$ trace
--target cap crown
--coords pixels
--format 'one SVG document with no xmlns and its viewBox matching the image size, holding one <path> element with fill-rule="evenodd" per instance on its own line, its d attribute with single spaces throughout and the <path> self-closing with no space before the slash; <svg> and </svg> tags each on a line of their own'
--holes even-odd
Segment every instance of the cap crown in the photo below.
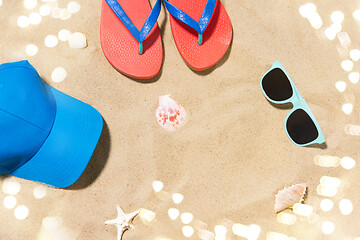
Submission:
<svg viewBox="0 0 360 240">
<path fill-rule="evenodd" d="M 34 156 L 43 144 L 50 132 L 52 128 L 56 113 L 56 103 L 53 95 L 48 85 L 43 82 L 35 69 L 26 61 L 19 61 L 21 62 L 9 63 L 0 65 L 0 174 L 8 174 L 24 164 Z"/>
</svg>

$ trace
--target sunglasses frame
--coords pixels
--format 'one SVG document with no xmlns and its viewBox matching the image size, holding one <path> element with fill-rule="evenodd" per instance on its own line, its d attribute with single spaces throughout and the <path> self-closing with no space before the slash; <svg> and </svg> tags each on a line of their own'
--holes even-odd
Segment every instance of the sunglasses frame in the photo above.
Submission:
<svg viewBox="0 0 360 240">
<path fill-rule="evenodd" d="M 321 130 L 319 125 L 316 120 L 315 117 L 312 112 L 308 106 L 306 102 L 297 89 L 294 83 L 287 72 L 284 68 L 279 61 L 275 61 L 272 66 L 263 76 L 260 82 L 261 88 L 264 95 L 269 101 L 278 104 L 292 103 L 293 107 L 292 108 L 288 114 L 285 121 L 285 130 L 290 140 L 297 146 L 307 146 L 313 144 L 320 144 L 325 143 L 325 138 Z M 318 132 L 318 137 L 314 140 L 308 143 L 303 144 L 299 144 L 294 141 L 290 136 L 288 132 L 286 124 L 287 124 L 289 118 L 294 111 L 298 110 L 299 109 L 300 109 L 306 112 L 311 119 L 315 125 Z M 279 101 L 274 100 L 272 99 L 268 96 L 263 88 L 263 80 L 266 75 L 275 68 L 277 68 L 281 69 L 286 76 L 290 83 L 293 92 L 291 97 L 285 100 Z"/>
</svg>

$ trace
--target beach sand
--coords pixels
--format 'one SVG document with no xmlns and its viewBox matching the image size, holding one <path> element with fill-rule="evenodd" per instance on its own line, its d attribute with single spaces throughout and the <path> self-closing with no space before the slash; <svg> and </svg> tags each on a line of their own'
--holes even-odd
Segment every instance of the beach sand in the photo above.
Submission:
<svg viewBox="0 0 360 240">
<path fill-rule="evenodd" d="M 0 205 L 0 239 L 9 240 L 29 239 L 33 240 L 72 239 L 116 239 L 116 227 L 104 225 L 105 220 L 116 218 L 116 203 L 128 214 L 143 207 L 157 214 L 151 222 L 142 222 L 139 216 L 134 221 L 135 228 L 125 233 L 124 240 L 171 240 L 186 239 L 182 231 L 183 226 L 190 225 L 196 230 L 190 239 L 200 239 L 198 234 L 205 231 L 214 232 L 215 225 L 224 225 L 227 230 L 226 239 L 244 239 L 233 234 L 232 229 L 234 223 L 246 225 L 257 224 L 261 230 L 259 239 L 273 240 L 269 232 L 281 233 L 299 240 L 340 239 L 353 239 L 360 236 L 357 220 L 360 216 L 359 180 L 359 166 L 349 170 L 340 167 L 322 167 L 314 164 L 314 157 L 329 155 L 341 158 L 348 155 L 357 162 L 360 154 L 359 137 L 345 133 L 345 127 L 360 125 L 359 112 L 359 83 L 353 84 L 348 79 L 348 73 L 342 69 L 341 62 L 349 58 L 349 50 L 360 47 L 359 23 L 351 16 L 358 6 L 355 0 L 343 2 L 327 0 L 317 4 L 317 11 L 322 19 L 322 26 L 317 31 L 298 11 L 307 1 L 284 1 L 222 0 L 232 21 L 234 36 L 231 47 L 222 60 L 212 69 L 200 73 L 192 71 L 183 61 L 172 38 L 168 14 L 163 7 L 158 22 L 161 29 L 164 48 L 164 63 L 158 78 L 147 80 L 136 80 L 128 78 L 114 69 L 104 56 L 100 44 L 100 22 L 101 0 L 76 0 L 82 8 L 67 20 L 44 16 L 40 24 L 21 28 L 17 26 L 17 18 L 22 15 L 27 16 L 45 4 L 41 0 L 32 11 L 25 8 L 22 1 L 3 0 L 0 10 L 0 63 L 28 59 L 48 84 L 95 107 L 102 114 L 105 123 L 101 139 L 85 172 L 75 184 L 65 190 L 46 187 L 47 195 L 41 199 L 34 198 L 33 189 L 41 184 L 19 179 L 22 188 L 16 196 L 17 206 L 24 205 L 30 210 L 26 220 L 16 220 L 13 210 Z M 284 121 L 291 108 L 269 104 L 260 89 L 260 79 L 276 59 L 282 63 L 314 114 L 327 140 L 326 146 L 296 147 L 288 138 L 284 129 Z M 274 209 L 274 199 L 278 190 L 296 183 L 306 183 L 308 187 L 305 203 L 311 205 L 318 216 L 309 222 L 307 217 L 297 216 L 296 224 L 289 226 L 278 222 Z M 168 94 L 187 110 L 187 123 L 176 132 L 166 132 L 156 121 L 155 113 L 160 97 Z M 44 40 L 47 35 L 57 35 L 61 29 L 84 33 L 89 47 L 82 49 L 72 49 L 64 41 L 52 48 L 45 47 Z M 321 211 L 320 201 L 325 198 L 316 192 L 322 176 L 338 177 L 342 182 L 335 197 L 329 197 L 335 204 L 330 212 Z M 342 46 L 338 38 L 328 40 L 324 30 L 332 24 L 330 16 L 336 9 L 345 13 L 341 32 L 347 32 L 352 44 Z M 180 213 L 189 212 L 194 216 L 191 224 L 183 224 L 179 217 L 173 221 L 167 214 L 169 208 L 177 208 Z M 67 70 L 67 78 L 57 84 L 51 80 L 51 71 L 60 66 Z M 348 216 L 342 215 L 339 209 L 340 199 L 350 199 L 355 210 Z M 51 231 L 41 226 L 45 217 L 56 217 L 58 223 Z M 332 221 L 336 230 L 328 236 L 322 233 L 322 223 Z M 38 54 L 28 57 L 24 49 L 29 43 L 38 46 Z M 347 85 L 345 92 L 339 92 L 334 85 L 338 81 L 344 81 Z M 153 191 L 153 181 L 162 181 L 163 188 L 158 194 Z M 181 193 L 185 199 L 176 205 L 171 198 L 174 193 Z M 350 114 L 345 114 L 341 108 L 346 102 L 355 106 Z M 58 7 L 65 8 L 69 1 L 58 1 Z M 355 61 L 353 71 L 359 72 L 359 64 Z M 8 194 L 0 193 L 1 203 Z"/>
</svg>

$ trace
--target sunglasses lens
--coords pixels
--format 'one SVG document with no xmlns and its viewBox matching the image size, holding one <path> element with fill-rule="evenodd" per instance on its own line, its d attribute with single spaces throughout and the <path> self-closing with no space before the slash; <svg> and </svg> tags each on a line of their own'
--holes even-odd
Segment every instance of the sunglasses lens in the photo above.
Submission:
<svg viewBox="0 0 360 240">
<path fill-rule="evenodd" d="M 267 96 L 271 99 L 275 101 L 282 101 L 288 99 L 292 96 L 293 92 L 291 85 L 289 80 L 283 71 L 279 68 L 274 68 L 263 77 L 262 84 L 263 88 Z"/>
<path fill-rule="evenodd" d="M 309 143 L 315 140 L 318 136 L 318 132 L 316 127 L 314 123 L 310 117 L 305 111 L 301 109 L 298 109 L 293 112 L 292 113 L 287 120 L 286 127 L 289 134 L 289 135 L 295 143 L 300 144 L 304 144 Z"/>
</svg>

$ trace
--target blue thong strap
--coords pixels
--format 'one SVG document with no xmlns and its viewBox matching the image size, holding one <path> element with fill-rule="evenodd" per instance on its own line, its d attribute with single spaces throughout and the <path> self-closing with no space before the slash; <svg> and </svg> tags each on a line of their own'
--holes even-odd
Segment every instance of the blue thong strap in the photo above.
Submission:
<svg viewBox="0 0 360 240">
<path fill-rule="evenodd" d="M 181 10 L 176 7 L 167 0 L 164 0 L 166 7 L 170 14 L 180 21 L 191 27 L 199 33 L 199 40 L 198 45 L 202 45 L 203 36 L 202 35 L 203 33 L 206 29 L 214 12 L 217 1 L 218 0 L 208 0 L 203 12 L 200 18 L 199 22 L 198 22 Z"/>
<path fill-rule="evenodd" d="M 139 31 L 132 22 L 123 9 L 117 1 L 118 0 L 105 0 L 108 5 L 117 16 L 127 28 L 134 37 L 139 43 L 139 54 L 142 55 L 143 53 L 143 42 L 146 38 L 152 29 L 156 22 L 160 13 L 161 7 L 161 0 L 157 0 L 149 16 L 145 22 L 141 30 Z"/>
</svg>

